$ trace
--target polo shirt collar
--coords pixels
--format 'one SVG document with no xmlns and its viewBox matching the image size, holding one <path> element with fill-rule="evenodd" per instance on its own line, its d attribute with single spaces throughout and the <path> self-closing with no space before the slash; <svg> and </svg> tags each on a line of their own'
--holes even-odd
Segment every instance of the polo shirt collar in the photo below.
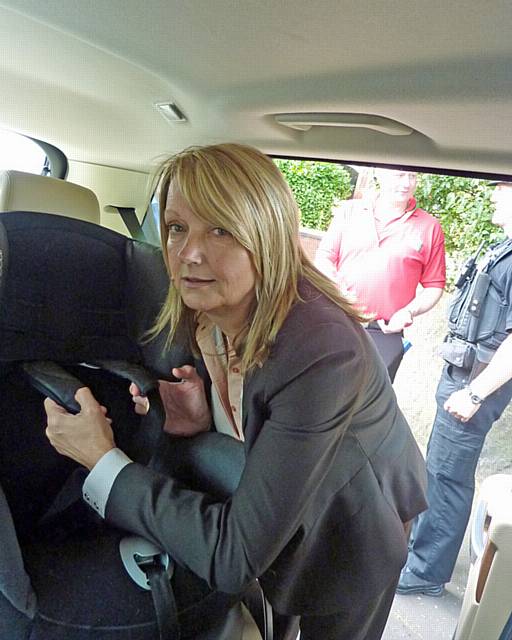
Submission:
<svg viewBox="0 0 512 640">
<path fill-rule="evenodd" d="M 411 197 L 408 203 L 405 211 L 401 219 L 402 219 L 403 222 L 407 221 L 412 215 L 416 215 L 417 207 L 417 202 L 415 198 Z"/>
<path fill-rule="evenodd" d="M 418 208 L 416 199 L 413 197 L 411 197 L 407 204 L 405 211 L 399 218 L 394 219 L 395 222 L 405 223 L 412 215 L 416 215 L 416 212 Z"/>
</svg>

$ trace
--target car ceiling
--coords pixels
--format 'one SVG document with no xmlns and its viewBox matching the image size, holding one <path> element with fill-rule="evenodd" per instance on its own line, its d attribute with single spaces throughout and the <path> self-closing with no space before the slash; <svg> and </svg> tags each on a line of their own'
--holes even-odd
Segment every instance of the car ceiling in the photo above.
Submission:
<svg viewBox="0 0 512 640">
<path fill-rule="evenodd" d="M 326 0 L 148 0 L 144 2 L 129 0 L 66 2 L 17 0 L 0 4 L 0 88 L 1 94 L 0 125 L 42 139 L 62 149 L 71 160 L 142 170 L 146 170 L 160 157 L 190 145 L 232 140 L 250 143 L 271 154 L 509 174 L 511 170 L 512 128 L 512 2 L 508 1 L 443 3 L 420 0 L 377 2 Z M 391 119 L 414 130 L 408 135 L 391 135 L 363 127 L 315 126 L 304 132 L 276 123 L 275 114 L 312 114 L 354 114 Z M 156 109 L 155 103 L 174 101 L 188 118 L 186 123 L 168 123 Z M 342 123 L 351 118 L 335 115 Z"/>
</svg>

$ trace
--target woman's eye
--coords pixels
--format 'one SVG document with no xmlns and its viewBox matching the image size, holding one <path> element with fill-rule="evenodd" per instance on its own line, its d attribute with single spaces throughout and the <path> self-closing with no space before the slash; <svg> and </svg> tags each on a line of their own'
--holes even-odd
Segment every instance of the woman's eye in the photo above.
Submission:
<svg viewBox="0 0 512 640">
<path fill-rule="evenodd" d="M 177 223 L 171 223 L 167 225 L 167 227 L 169 234 L 174 234 L 179 233 L 183 231 L 183 226 Z"/>
<path fill-rule="evenodd" d="M 213 234 L 220 237 L 226 236 L 230 236 L 231 234 L 226 230 L 222 228 L 218 227 L 212 230 Z"/>
</svg>

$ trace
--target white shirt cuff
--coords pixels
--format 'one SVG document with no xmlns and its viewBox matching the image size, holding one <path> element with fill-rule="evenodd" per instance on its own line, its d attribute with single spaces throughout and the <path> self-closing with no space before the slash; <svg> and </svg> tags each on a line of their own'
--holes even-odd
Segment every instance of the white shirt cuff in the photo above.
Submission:
<svg viewBox="0 0 512 640">
<path fill-rule="evenodd" d="M 104 518 L 106 505 L 111 489 L 117 476 L 126 465 L 132 463 L 132 460 L 119 449 L 114 448 L 105 454 L 100 459 L 90 472 L 87 477 L 82 488 L 83 498 L 100 516 Z"/>
</svg>

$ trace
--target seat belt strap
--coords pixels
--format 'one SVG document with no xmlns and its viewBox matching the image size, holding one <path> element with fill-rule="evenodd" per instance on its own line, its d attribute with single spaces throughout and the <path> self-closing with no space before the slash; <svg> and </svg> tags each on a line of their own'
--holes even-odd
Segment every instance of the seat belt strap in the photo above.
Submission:
<svg viewBox="0 0 512 640">
<path fill-rule="evenodd" d="M 115 206 L 114 208 L 118 211 L 130 234 L 133 239 L 140 241 L 147 242 L 147 240 L 141 225 L 136 215 L 135 209 L 132 207 L 121 207 Z"/>
<path fill-rule="evenodd" d="M 181 636 L 178 620 L 178 614 L 176 602 L 170 579 L 169 571 L 161 562 L 158 555 L 148 557 L 136 556 L 135 560 L 140 569 L 145 573 L 150 588 L 157 619 L 159 634 L 159 640 L 179 640 Z"/>
<path fill-rule="evenodd" d="M 253 618 L 261 635 L 263 640 L 273 640 L 274 635 L 273 631 L 273 617 L 272 608 L 265 595 L 258 580 L 253 580 L 245 590 L 242 601 Z"/>
</svg>

